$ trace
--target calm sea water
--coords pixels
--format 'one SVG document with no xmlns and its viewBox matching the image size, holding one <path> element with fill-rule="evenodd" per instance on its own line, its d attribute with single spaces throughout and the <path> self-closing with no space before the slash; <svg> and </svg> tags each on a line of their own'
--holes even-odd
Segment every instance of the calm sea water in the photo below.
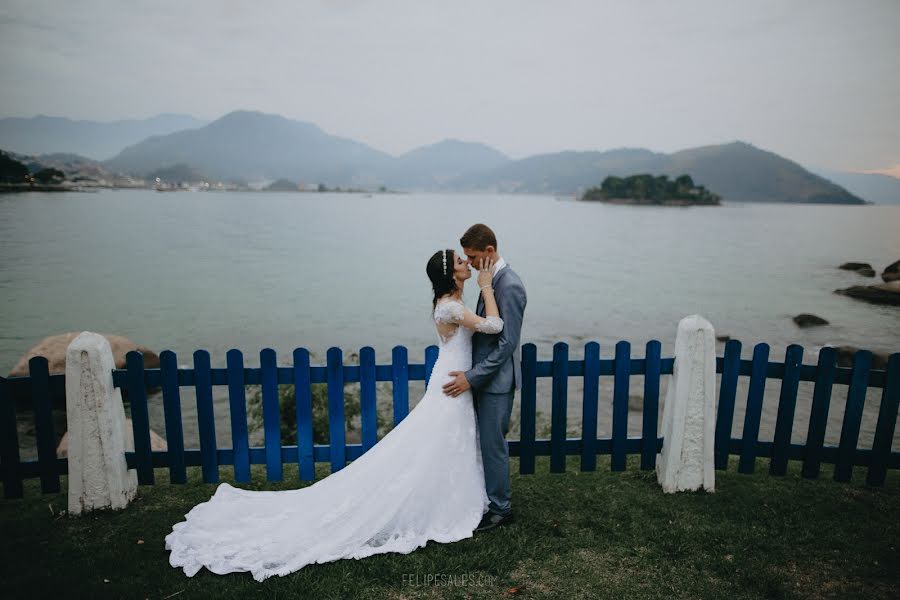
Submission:
<svg viewBox="0 0 900 600">
<path fill-rule="evenodd" d="M 184 366 L 198 347 L 211 351 L 213 366 L 225 366 L 226 350 L 240 347 L 249 366 L 258 365 L 261 348 L 273 347 L 285 365 L 294 347 L 308 347 L 322 363 L 328 346 L 341 346 L 346 353 L 371 344 L 380 362 L 388 363 L 393 345 L 407 345 L 415 362 L 437 338 L 430 320 L 430 287 L 424 271 L 428 256 L 442 248 L 457 248 L 460 235 L 472 222 L 487 222 L 498 234 L 500 252 L 523 279 L 529 295 L 522 341 L 537 343 L 539 359 L 550 359 L 553 342 L 568 341 L 579 358 L 586 340 L 600 341 L 602 357 L 613 357 L 613 344 L 622 339 L 633 343 L 633 356 L 641 356 L 647 340 L 661 340 L 664 356 L 672 356 L 678 319 L 696 312 L 711 321 L 717 332 L 743 341 L 746 359 L 757 341 L 771 344 L 773 358 L 781 358 L 788 343 L 804 345 L 810 363 L 821 346 L 847 344 L 886 352 L 900 351 L 900 308 L 871 305 L 831 293 L 836 288 L 875 281 L 835 268 L 844 261 L 868 261 L 879 271 L 900 257 L 900 206 L 795 206 L 775 204 L 726 204 L 721 207 L 634 207 L 574 202 L 545 196 L 412 194 L 388 195 L 260 193 L 159 193 L 148 191 L 104 191 L 94 194 L 61 193 L 0 196 L 0 367 L 6 374 L 23 353 L 45 336 L 81 329 L 123 335 L 158 352 L 171 348 Z M 790 318 L 806 311 L 828 319 L 830 326 L 800 330 Z M 580 386 L 571 389 L 573 428 L 580 422 Z M 478 290 L 473 277 L 464 297 L 473 309 Z M 867 421 L 860 436 L 863 444 L 873 425 Z M 777 408 L 777 384 L 767 408 Z M 866 414 L 881 395 L 870 395 Z M 743 413 L 739 407 L 735 420 L 738 433 Z"/>
</svg>

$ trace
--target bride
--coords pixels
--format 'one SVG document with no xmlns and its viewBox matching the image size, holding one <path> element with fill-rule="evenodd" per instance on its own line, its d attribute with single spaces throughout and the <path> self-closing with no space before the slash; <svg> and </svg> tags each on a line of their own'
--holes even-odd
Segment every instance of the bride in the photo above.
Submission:
<svg viewBox="0 0 900 600">
<path fill-rule="evenodd" d="M 451 371 L 466 371 L 472 366 L 471 339 L 474 331 L 497 335 L 503 328 L 491 285 L 494 267 L 491 261 L 482 264 L 478 277 L 486 308 L 485 318 L 476 315 L 462 303 L 462 288 L 472 274 L 464 257 L 450 249 L 436 252 L 425 266 L 434 291 L 433 317 L 440 341 L 438 355 L 424 396 L 407 417 L 372 448 L 344 468 L 305 488 L 280 491 L 251 491 L 221 483 L 209 501 L 195 505 L 164 539 L 170 563 L 192 577 L 204 566 L 216 574 L 250 571 L 257 582 L 274 575 L 284 576 L 307 565 L 390 552 L 409 553 L 432 540 L 443 544 L 471 537 L 488 506 L 471 390 L 454 397 L 443 394 L 442 386 Z"/>
</svg>

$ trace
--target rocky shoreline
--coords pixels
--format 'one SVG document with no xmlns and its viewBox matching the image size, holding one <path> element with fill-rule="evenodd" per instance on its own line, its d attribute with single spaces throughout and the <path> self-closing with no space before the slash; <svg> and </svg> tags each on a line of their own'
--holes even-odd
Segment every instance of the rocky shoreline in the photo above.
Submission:
<svg viewBox="0 0 900 600">
<path fill-rule="evenodd" d="M 900 259 L 887 266 L 880 275 L 884 283 L 871 285 L 857 285 L 834 290 L 834 293 L 850 297 L 875 304 L 900 306 Z M 843 270 L 849 270 L 866 277 L 875 277 L 875 271 L 870 264 L 866 263 L 849 262 L 837 267 Z"/>
<path fill-rule="evenodd" d="M 834 293 L 847 296 L 874 304 L 900 306 L 900 281 L 893 282 L 868 286 L 852 286 L 847 288 L 834 290 Z"/>
</svg>

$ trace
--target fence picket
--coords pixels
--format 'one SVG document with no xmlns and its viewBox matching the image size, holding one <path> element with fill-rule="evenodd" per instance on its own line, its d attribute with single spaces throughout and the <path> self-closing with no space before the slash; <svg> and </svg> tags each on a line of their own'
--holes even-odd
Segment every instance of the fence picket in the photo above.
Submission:
<svg viewBox="0 0 900 600">
<path fill-rule="evenodd" d="M 729 452 L 734 416 L 735 399 L 738 379 L 740 372 L 740 358 L 742 347 L 741 341 L 735 340 L 728 340 L 725 346 L 721 379 L 715 438 L 715 468 L 721 470 L 727 469 Z"/>
<path fill-rule="evenodd" d="M 536 389 L 537 373 L 536 346 L 532 343 L 528 343 L 522 346 L 521 387 L 521 414 L 520 437 L 520 474 L 533 474 L 535 469 L 536 408 Z"/>
<path fill-rule="evenodd" d="M 425 348 L 425 373 L 426 391 L 433 371 L 433 368 L 439 354 L 439 347 L 432 345 Z"/>
<path fill-rule="evenodd" d="M 643 404 L 642 409 L 641 470 L 651 470 L 655 468 L 657 452 L 658 417 L 660 377 L 661 365 L 661 341 L 653 340 L 646 343 L 646 361 Z"/>
<path fill-rule="evenodd" d="M 52 403 L 49 391 L 49 369 L 48 360 L 42 356 L 34 356 L 29 361 L 29 372 L 33 402 L 35 430 L 38 455 L 38 464 L 40 476 L 42 493 L 56 493 L 60 491 L 60 481 L 56 463 L 56 456 L 55 437 L 52 416 Z"/>
<path fill-rule="evenodd" d="M 128 397 L 131 410 L 131 416 L 138 483 L 142 485 L 155 483 L 155 478 L 152 462 L 150 432 L 149 413 L 146 393 L 143 354 L 136 350 L 131 350 L 126 355 L 127 383 Z"/>
<path fill-rule="evenodd" d="M 341 348 L 333 347 L 327 351 L 328 396 L 329 436 L 329 446 L 331 471 L 335 472 L 343 468 L 346 463 L 345 423 L 344 402 L 343 358 Z"/>
<path fill-rule="evenodd" d="M 619 341 L 615 347 L 615 371 L 614 380 L 611 467 L 611 471 L 623 471 L 626 466 L 626 451 L 629 389 L 631 364 L 630 353 L 630 343 L 626 341 Z"/>
<path fill-rule="evenodd" d="M 852 473 L 853 461 L 856 450 L 867 387 L 867 383 L 872 361 L 872 353 L 867 350 L 860 350 L 855 353 L 851 378 L 838 449 L 838 453 L 833 476 L 835 481 L 844 482 L 850 481 Z"/>
<path fill-rule="evenodd" d="M 15 402 L 9 390 L 9 383 L 6 378 L 0 378 L 0 420 L 0 466 L 2 466 L 4 491 L 4 498 L 22 498 L 24 493 L 20 469 L 20 456 L 18 444 L 17 422 Z"/>
<path fill-rule="evenodd" d="M 836 350 L 831 347 L 823 347 L 819 352 L 813 398 L 801 472 L 803 477 L 814 479 L 818 477 L 822 460 L 822 454 L 832 391 L 836 376 Z"/>
<path fill-rule="evenodd" d="M 266 461 L 266 477 L 268 481 L 283 481 L 283 468 L 281 454 L 281 436 L 280 397 L 277 379 L 277 359 L 275 350 L 271 348 L 265 348 L 260 351 L 261 383 L 265 451 Z"/>
<path fill-rule="evenodd" d="M 581 471 L 596 471 L 596 452 L 599 390 L 600 362 L 600 345 L 596 342 L 590 342 L 585 345 L 584 352 L 584 374 L 582 424 L 582 438 Z"/>
<path fill-rule="evenodd" d="M 197 416 L 201 455 L 202 478 L 205 483 L 217 483 L 219 479 L 217 449 L 212 392 L 210 356 L 207 350 L 199 349 L 193 353 L 197 410 Z"/>
<path fill-rule="evenodd" d="M 766 374 L 768 365 L 769 345 L 764 343 L 759 343 L 754 347 L 750 385 L 748 395 L 741 445 L 741 451 L 738 469 L 739 473 L 749 474 L 754 472 L 755 468 L 756 450 L 765 388 Z"/>
<path fill-rule="evenodd" d="M 234 477 L 237 482 L 245 483 L 250 481 L 250 456 L 247 420 L 246 391 L 244 377 L 243 353 L 237 349 L 231 349 L 226 354 L 229 398 L 229 405 L 234 471 Z"/>
<path fill-rule="evenodd" d="M 403 346 L 395 346 L 392 351 L 392 364 L 391 368 L 393 388 L 393 413 L 395 426 L 401 422 L 407 415 L 409 410 L 408 401 L 408 383 L 409 379 L 408 366 L 408 350 Z"/>
<path fill-rule="evenodd" d="M 293 353 L 294 371 L 295 400 L 296 404 L 295 408 L 297 427 L 298 467 L 300 480 L 313 481 L 315 476 L 314 441 L 311 382 L 310 356 L 308 350 L 304 348 L 296 348 Z"/>
<path fill-rule="evenodd" d="M 900 404 L 900 353 L 894 353 L 889 358 L 886 370 L 886 378 L 881 400 L 875 434 L 873 442 L 871 460 L 866 479 L 867 485 L 880 486 L 884 484 L 891 453 L 891 448 L 897 415 Z"/>
<path fill-rule="evenodd" d="M 187 480 L 184 446 L 183 430 L 177 360 L 176 354 L 170 350 L 164 350 L 160 355 L 160 367 L 162 382 L 162 388 L 167 450 L 170 483 L 184 484 Z"/>
<path fill-rule="evenodd" d="M 786 350 L 784 362 L 785 371 L 783 375 L 773 442 L 773 452 L 770 464 L 770 475 L 786 475 L 789 448 L 795 413 L 795 409 L 802 361 L 804 351 L 802 347 L 792 343 Z"/>
<path fill-rule="evenodd" d="M 377 405 L 376 372 L 376 356 L 373 347 L 363 347 L 360 352 L 360 390 L 362 438 L 363 450 L 367 451 L 377 443 Z"/>
<path fill-rule="evenodd" d="M 555 473 L 564 472 L 566 467 L 565 441 L 567 434 L 567 397 L 568 365 L 568 345 L 564 342 L 557 342 L 553 348 L 553 361 L 551 421 L 551 449 L 550 472 Z"/>
</svg>

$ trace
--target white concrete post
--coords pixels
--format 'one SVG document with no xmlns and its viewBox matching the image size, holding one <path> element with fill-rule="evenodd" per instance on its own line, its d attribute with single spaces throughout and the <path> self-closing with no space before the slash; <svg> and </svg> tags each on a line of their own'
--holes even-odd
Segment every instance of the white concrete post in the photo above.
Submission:
<svg viewBox="0 0 900 600">
<path fill-rule="evenodd" d="M 137 484 L 136 470 L 127 468 L 124 453 L 126 449 L 125 414 L 120 390 L 113 386 L 112 372 L 115 361 L 108 340 L 100 334 L 84 331 L 71 342 L 66 351 L 66 400 L 68 435 L 68 513 L 75 516 L 99 508 L 122 509 L 136 496 Z"/>
<path fill-rule="evenodd" d="M 715 378 L 716 366 L 714 329 L 710 323 L 699 315 L 689 315 L 679 322 L 676 339 L 673 375 L 670 377 L 664 404 L 663 419 L 663 447 L 656 464 L 657 479 L 666 493 L 703 489 L 714 492 L 714 448 L 716 401 Z"/>
</svg>

